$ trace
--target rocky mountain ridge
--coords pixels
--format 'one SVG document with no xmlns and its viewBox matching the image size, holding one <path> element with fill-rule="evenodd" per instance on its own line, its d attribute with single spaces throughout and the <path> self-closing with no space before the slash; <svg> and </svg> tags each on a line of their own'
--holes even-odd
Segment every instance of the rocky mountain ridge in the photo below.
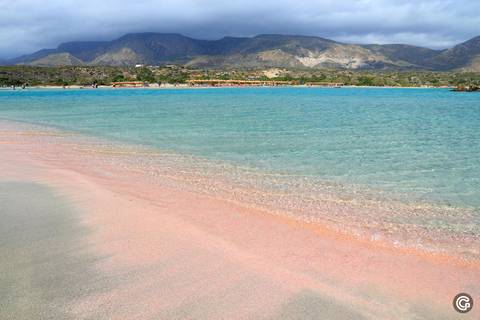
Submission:
<svg viewBox="0 0 480 320">
<path fill-rule="evenodd" d="M 401 44 L 379 45 L 363 45 L 345 44 L 324 38 L 307 36 L 273 35 L 260 35 L 250 38 L 228 37 L 218 40 L 199 40 L 186 37 L 179 34 L 153 33 L 128 34 L 110 42 L 70 42 L 61 44 L 55 49 L 44 49 L 31 54 L 0 62 L 4 65 L 64 66 L 73 65 L 97 66 L 101 65 L 122 66 L 133 66 L 137 64 L 162 65 L 169 63 L 179 63 L 187 66 L 207 68 L 237 69 L 241 68 L 258 69 L 275 67 L 280 68 L 374 70 L 426 70 L 476 72 L 480 71 L 480 36 L 467 41 L 447 50 L 434 50 L 427 48 Z"/>
</svg>

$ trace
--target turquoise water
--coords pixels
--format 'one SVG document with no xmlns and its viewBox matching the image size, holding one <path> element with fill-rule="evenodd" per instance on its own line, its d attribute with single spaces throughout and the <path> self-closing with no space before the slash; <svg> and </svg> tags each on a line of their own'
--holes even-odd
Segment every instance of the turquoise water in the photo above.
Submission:
<svg viewBox="0 0 480 320">
<path fill-rule="evenodd" d="M 247 167 L 256 170 L 294 176 L 308 176 L 380 191 L 391 191 L 405 194 L 407 198 L 428 202 L 480 209 L 480 93 L 456 93 L 443 89 L 322 88 L 288 88 L 239 88 L 155 90 L 104 89 L 96 90 L 0 90 L 0 118 L 37 124 L 188 155 L 202 156 L 209 159 Z"/>
</svg>

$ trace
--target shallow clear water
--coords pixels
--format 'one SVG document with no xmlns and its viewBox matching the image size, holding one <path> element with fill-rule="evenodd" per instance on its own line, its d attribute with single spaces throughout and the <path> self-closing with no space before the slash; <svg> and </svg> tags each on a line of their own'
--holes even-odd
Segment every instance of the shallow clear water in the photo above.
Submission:
<svg viewBox="0 0 480 320">
<path fill-rule="evenodd" d="M 407 199 L 478 209 L 480 204 L 480 95 L 475 93 L 457 93 L 442 89 L 321 88 L 248 88 L 128 90 L 0 90 L 0 118 L 38 124 L 183 154 L 203 156 L 207 159 L 241 165 L 262 172 L 271 172 L 294 176 L 308 176 L 373 190 L 395 192 L 406 195 Z"/>
</svg>

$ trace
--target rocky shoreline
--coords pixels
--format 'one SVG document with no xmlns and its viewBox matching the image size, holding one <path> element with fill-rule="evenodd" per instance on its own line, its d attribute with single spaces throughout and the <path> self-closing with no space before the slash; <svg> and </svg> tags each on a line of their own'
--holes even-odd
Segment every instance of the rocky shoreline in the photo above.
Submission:
<svg viewBox="0 0 480 320">
<path fill-rule="evenodd" d="M 459 86 L 455 88 L 451 91 L 460 92 L 469 92 L 480 91 L 480 87 L 474 86 L 467 86 L 469 87 L 463 86 Z"/>
</svg>

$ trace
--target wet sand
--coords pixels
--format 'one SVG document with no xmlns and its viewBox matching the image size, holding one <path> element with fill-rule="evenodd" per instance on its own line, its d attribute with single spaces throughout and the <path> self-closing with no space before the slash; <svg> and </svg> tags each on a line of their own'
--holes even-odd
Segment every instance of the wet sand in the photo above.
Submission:
<svg viewBox="0 0 480 320">
<path fill-rule="evenodd" d="M 0 129 L 0 220 L 0 250 L 2 254 L 0 280 L 0 318 L 78 318 L 247 319 L 480 319 L 480 308 L 476 307 L 466 315 L 458 314 L 452 307 L 453 296 L 461 292 L 469 293 L 475 301 L 480 301 L 480 267 L 477 261 L 467 261 L 444 255 L 387 247 L 333 231 L 326 228 L 260 212 L 215 199 L 158 186 L 140 178 L 134 171 L 102 165 L 101 154 L 85 153 L 69 144 L 58 143 L 46 134 L 14 130 L 14 125 Z"/>
<path fill-rule="evenodd" d="M 84 240 L 89 236 L 88 228 L 82 226 L 76 211 L 68 201 L 57 195 L 55 191 L 43 184 L 21 181 L 0 181 L 0 289 L 0 319 L 22 319 L 71 318 L 70 314 L 62 306 L 70 300 L 78 299 L 94 292 L 98 285 L 91 280 L 96 278 L 95 264 L 96 256 L 84 254 L 87 247 Z"/>
</svg>

